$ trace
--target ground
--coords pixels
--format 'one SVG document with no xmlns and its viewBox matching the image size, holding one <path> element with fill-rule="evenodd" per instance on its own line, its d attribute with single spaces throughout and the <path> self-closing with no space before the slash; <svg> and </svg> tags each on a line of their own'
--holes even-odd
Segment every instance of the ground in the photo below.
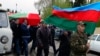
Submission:
<svg viewBox="0 0 100 56">
<path fill-rule="evenodd" d="M 50 48 L 49 52 L 50 50 L 49 56 L 53 56 L 53 50 L 51 46 Z M 88 53 L 87 56 L 98 56 L 96 54 Z M 35 52 L 31 52 L 33 53 L 28 55 L 30 56 L 36 56 L 36 51 Z M 59 46 L 59 42 L 57 41 L 55 41 L 56 47 L 57 49 Z M 10 53 L 12 54 L 4 55 L 5 56 L 15 56 L 14 53 Z M 29 50 L 30 50 L 32 42 L 31 44 L 30 42 L 29 46 Z M 20 55 L 23 56 L 25 55 Z"/>
</svg>

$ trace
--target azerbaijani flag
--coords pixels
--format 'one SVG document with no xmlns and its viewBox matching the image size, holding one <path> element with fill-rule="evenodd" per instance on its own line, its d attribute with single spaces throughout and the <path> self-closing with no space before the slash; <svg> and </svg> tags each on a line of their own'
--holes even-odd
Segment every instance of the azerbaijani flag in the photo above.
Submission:
<svg viewBox="0 0 100 56">
<path fill-rule="evenodd" d="M 86 33 L 91 35 L 92 34 L 93 34 L 96 27 L 96 21 L 97 23 L 100 16 L 100 2 L 96 2 L 96 3 L 86 5 L 86 6 L 77 7 L 73 8 L 68 8 L 62 9 L 56 6 L 55 5 L 53 11 L 52 15 L 45 19 L 43 20 L 48 24 L 55 25 L 56 26 L 63 29 L 67 30 L 76 31 L 77 30 L 76 26 L 77 28 L 78 21 L 84 21 L 86 23 L 86 27 L 85 31 Z"/>
<path fill-rule="evenodd" d="M 77 21 L 73 21 L 62 18 L 52 15 L 47 18 L 43 20 L 48 24 L 54 25 L 62 29 L 73 31 L 76 31 L 78 29 L 76 28 L 78 23 Z M 84 22 L 86 23 L 86 27 L 85 31 L 86 33 L 91 35 L 92 33 L 93 35 L 96 25 L 96 23 L 92 22 Z"/>
<path fill-rule="evenodd" d="M 54 13 L 52 14 L 58 17 L 63 18 L 64 18 L 68 20 L 81 21 L 94 22 L 98 22 L 98 20 L 100 16 L 100 2 L 95 2 L 97 3 L 89 4 L 84 6 L 72 8 L 66 8 L 62 9 L 56 6 L 52 7 L 54 8 L 52 13 Z"/>
</svg>

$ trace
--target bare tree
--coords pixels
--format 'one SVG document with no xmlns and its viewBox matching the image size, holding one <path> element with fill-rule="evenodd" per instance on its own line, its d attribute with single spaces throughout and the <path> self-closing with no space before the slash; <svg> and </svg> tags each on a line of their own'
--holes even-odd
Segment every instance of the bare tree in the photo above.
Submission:
<svg viewBox="0 0 100 56">
<path fill-rule="evenodd" d="M 52 5 L 52 0 L 41 0 L 37 3 L 35 4 L 39 4 L 37 5 L 41 7 L 41 8 L 45 7 L 50 6 L 51 3 Z"/>
<path fill-rule="evenodd" d="M 52 4 L 52 0 L 40 0 L 39 2 L 35 3 L 35 6 L 39 13 L 40 15 L 41 13 L 41 11 L 46 7 L 50 6 Z"/>
</svg>

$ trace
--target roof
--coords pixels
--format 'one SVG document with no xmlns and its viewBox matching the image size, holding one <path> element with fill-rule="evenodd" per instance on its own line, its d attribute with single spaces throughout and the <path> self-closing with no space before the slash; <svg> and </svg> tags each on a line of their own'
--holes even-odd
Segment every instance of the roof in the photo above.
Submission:
<svg viewBox="0 0 100 56">
<path fill-rule="evenodd" d="M 0 9 L 0 12 L 6 12 L 6 10 L 2 9 Z"/>
</svg>

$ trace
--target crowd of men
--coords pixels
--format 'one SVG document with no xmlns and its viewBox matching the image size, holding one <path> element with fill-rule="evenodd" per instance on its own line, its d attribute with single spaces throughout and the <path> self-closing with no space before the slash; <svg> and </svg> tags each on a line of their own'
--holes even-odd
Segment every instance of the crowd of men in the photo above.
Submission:
<svg viewBox="0 0 100 56">
<path fill-rule="evenodd" d="M 40 23 L 38 26 L 31 26 L 27 24 L 27 20 L 23 20 L 25 21 L 21 24 L 19 24 L 19 20 L 12 20 L 11 22 L 11 26 L 13 33 L 13 45 L 12 45 L 15 52 L 17 56 L 21 56 L 19 55 L 24 54 L 26 56 L 28 56 L 28 44 L 31 40 L 32 42 L 32 46 L 30 50 L 30 54 L 31 53 L 36 50 L 36 46 L 37 47 L 37 51 L 36 54 L 37 52 L 36 56 L 47 56 L 49 55 L 49 46 L 52 46 L 54 51 L 54 56 L 57 56 L 58 53 L 58 56 L 86 56 L 86 54 L 89 48 L 89 43 L 87 43 L 88 38 L 86 34 L 84 33 L 85 25 L 83 22 L 79 22 L 77 26 L 77 30 L 78 31 L 74 32 L 63 30 L 62 32 L 59 36 L 60 40 L 60 45 L 58 49 L 56 49 L 54 38 L 55 36 L 55 27 L 53 26 L 47 26 L 43 21 L 41 22 Z M 43 52 L 44 50 L 44 55 L 43 54 L 42 50 Z"/>
</svg>

